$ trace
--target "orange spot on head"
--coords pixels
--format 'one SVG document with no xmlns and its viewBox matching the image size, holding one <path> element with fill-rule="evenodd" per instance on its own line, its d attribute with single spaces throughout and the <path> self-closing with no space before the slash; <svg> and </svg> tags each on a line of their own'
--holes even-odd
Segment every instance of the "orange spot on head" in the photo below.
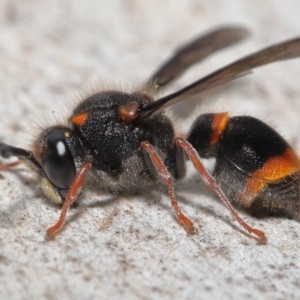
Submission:
<svg viewBox="0 0 300 300">
<path fill-rule="evenodd" d="M 223 133 L 226 128 L 228 121 L 228 113 L 226 112 L 224 113 L 222 113 L 214 114 L 214 117 L 212 127 L 212 133 L 210 137 L 210 144 L 213 145 L 218 142 Z"/>
<path fill-rule="evenodd" d="M 71 118 L 71 122 L 74 124 L 79 125 L 77 126 L 82 126 L 85 122 L 88 116 L 88 113 L 84 113 L 82 114 L 81 114 Z"/>
</svg>

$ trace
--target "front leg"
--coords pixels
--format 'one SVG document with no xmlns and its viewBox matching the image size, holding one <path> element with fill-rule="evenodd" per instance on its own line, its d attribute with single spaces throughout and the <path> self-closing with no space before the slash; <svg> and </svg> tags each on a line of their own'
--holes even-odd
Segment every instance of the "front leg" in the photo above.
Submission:
<svg viewBox="0 0 300 300">
<path fill-rule="evenodd" d="M 48 229 L 46 235 L 47 238 L 51 240 L 52 239 L 57 235 L 62 228 L 65 222 L 66 216 L 67 213 L 71 205 L 76 201 L 79 194 L 83 185 L 84 179 L 86 174 L 92 167 L 92 163 L 90 162 L 85 162 L 80 168 L 77 174 L 74 179 L 72 184 L 69 190 L 66 198 L 64 202 L 60 217 L 56 224 Z"/>
</svg>

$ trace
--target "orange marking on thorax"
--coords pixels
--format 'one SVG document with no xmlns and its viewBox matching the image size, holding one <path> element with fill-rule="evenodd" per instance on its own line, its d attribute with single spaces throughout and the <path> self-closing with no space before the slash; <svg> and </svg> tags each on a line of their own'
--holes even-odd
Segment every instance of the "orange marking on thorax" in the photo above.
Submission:
<svg viewBox="0 0 300 300">
<path fill-rule="evenodd" d="M 81 114 L 71 118 L 71 122 L 74 124 L 79 125 L 77 126 L 82 126 L 85 122 L 88 116 L 88 113 L 84 113 L 82 114 Z"/>
<path fill-rule="evenodd" d="M 137 102 L 134 102 L 123 105 L 120 105 L 118 108 L 118 113 L 119 119 L 128 124 L 130 124 L 136 119 L 138 114 L 138 109 L 139 105 Z"/>
<path fill-rule="evenodd" d="M 210 144 L 213 145 L 218 142 L 224 131 L 225 130 L 228 123 L 228 113 L 226 112 L 224 113 L 222 113 L 214 114 L 214 117 L 212 127 L 212 133 L 210 137 Z"/>
<path fill-rule="evenodd" d="M 282 155 L 271 157 L 263 166 L 263 167 L 255 171 L 250 174 L 254 177 L 270 182 L 274 182 L 284 178 L 296 172 L 300 171 L 300 161 L 298 157 L 292 148 L 288 148 Z"/>
</svg>

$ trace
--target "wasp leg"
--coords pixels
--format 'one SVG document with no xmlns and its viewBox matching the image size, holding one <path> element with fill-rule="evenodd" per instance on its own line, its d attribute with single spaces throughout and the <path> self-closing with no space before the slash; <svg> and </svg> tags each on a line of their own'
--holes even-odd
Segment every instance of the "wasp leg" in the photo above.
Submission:
<svg viewBox="0 0 300 300">
<path fill-rule="evenodd" d="M 70 207 L 76 200 L 81 190 L 86 172 L 91 169 L 92 165 L 92 163 L 91 162 L 87 162 L 82 165 L 73 182 L 69 190 L 62 209 L 60 217 L 57 223 L 53 226 L 48 229 L 46 234 L 47 238 L 52 239 L 54 239 L 55 235 L 60 231 L 64 224 L 66 217 L 67 212 Z"/>
<path fill-rule="evenodd" d="M 149 155 L 150 159 L 146 159 L 145 162 L 148 167 L 150 173 L 152 178 L 157 177 L 156 173 L 163 179 L 166 184 L 168 188 L 168 192 L 171 200 L 171 203 L 175 213 L 175 215 L 179 223 L 184 227 L 186 231 L 190 234 L 197 232 L 197 230 L 194 226 L 193 222 L 182 213 L 178 205 L 175 195 L 173 184 L 173 179 L 163 162 L 159 156 L 156 152 L 153 146 L 147 141 L 142 141 L 141 146 L 142 150 Z M 151 164 L 148 163 L 151 161 Z"/>
<path fill-rule="evenodd" d="M 174 178 L 177 180 L 179 180 L 185 177 L 186 173 L 186 161 L 187 159 L 186 154 L 183 148 L 179 147 L 175 147 L 175 165 Z"/>
<path fill-rule="evenodd" d="M 4 164 L 0 163 L 0 171 L 2 171 L 16 166 L 22 163 L 20 162 L 22 161 L 15 161 L 17 162 L 6 164 Z"/>
<path fill-rule="evenodd" d="M 266 243 L 266 238 L 265 233 L 257 229 L 251 227 L 241 218 L 239 216 L 232 206 L 212 175 L 210 175 L 208 171 L 203 166 L 197 153 L 192 146 L 188 142 L 181 138 L 175 138 L 175 146 L 183 148 L 191 160 L 206 186 L 211 189 L 215 191 L 219 198 L 230 212 L 234 218 L 234 219 L 238 221 L 242 227 L 250 233 L 253 233 L 259 237 L 261 243 Z"/>
</svg>

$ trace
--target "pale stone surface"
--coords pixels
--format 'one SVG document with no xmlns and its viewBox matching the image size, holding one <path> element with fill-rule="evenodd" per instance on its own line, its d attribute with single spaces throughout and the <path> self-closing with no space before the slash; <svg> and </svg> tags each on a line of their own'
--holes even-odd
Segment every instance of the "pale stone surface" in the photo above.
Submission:
<svg viewBox="0 0 300 300">
<path fill-rule="evenodd" d="M 265 232 L 269 240 L 266 246 L 257 245 L 254 239 L 248 237 L 213 194 L 207 191 L 191 167 L 187 179 L 175 186 L 182 208 L 195 222 L 199 230 L 198 235 L 188 236 L 174 219 L 165 189 L 153 188 L 115 196 L 91 192 L 85 194 L 78 209 L 70 211 L 66 228 L 52 243 L 44 240 L 45 230 L 57 220 L 60 211 L 34 193 L 38 181 L 26 167 L 18 167 L 17 171 L 1 172 L 0 190 L 0 299 L 226 299 L 299 299 L 300 256 L 299 251 L 300 224 L 289 220 L 272 218 L 258 220 L 245 213 L 240 213 L 246 221 Z M 197 1 L 174 0 L 166 1 L 88 1 L 70 0 L 66 1 L 2 0 L 0 4 L 0 54 L 1 140 L 19 146 L 26 145 L 38 131 L 33 123 L 50 124 L 67 115 L 66 110 L 73 108 L 72 100 L 91 86 L 99 86 L 98 82 L 115 81 L 124 84 L 143 80 L 181 43 L 208 29 L 225 24 L 242 24 L 253 34 L 245 43 L 225 51 L 193 69 L 170 88 L 176 89 L 239 57 L 266 46 L 300 34 L 299 12 L 300 2 L 291 0 Z M 199 111 L 228 111 L 234 114 L 250 114 L 261 118 L 278 129 L 299 152 L 300 144 L 298 135 L 300 104 L 300 59 L 261 68 L 246 78 L 217 93 L 206 96 L 206 103 Z M 182 119 L 184 125 L 190 121 Z"/>
</svg>

